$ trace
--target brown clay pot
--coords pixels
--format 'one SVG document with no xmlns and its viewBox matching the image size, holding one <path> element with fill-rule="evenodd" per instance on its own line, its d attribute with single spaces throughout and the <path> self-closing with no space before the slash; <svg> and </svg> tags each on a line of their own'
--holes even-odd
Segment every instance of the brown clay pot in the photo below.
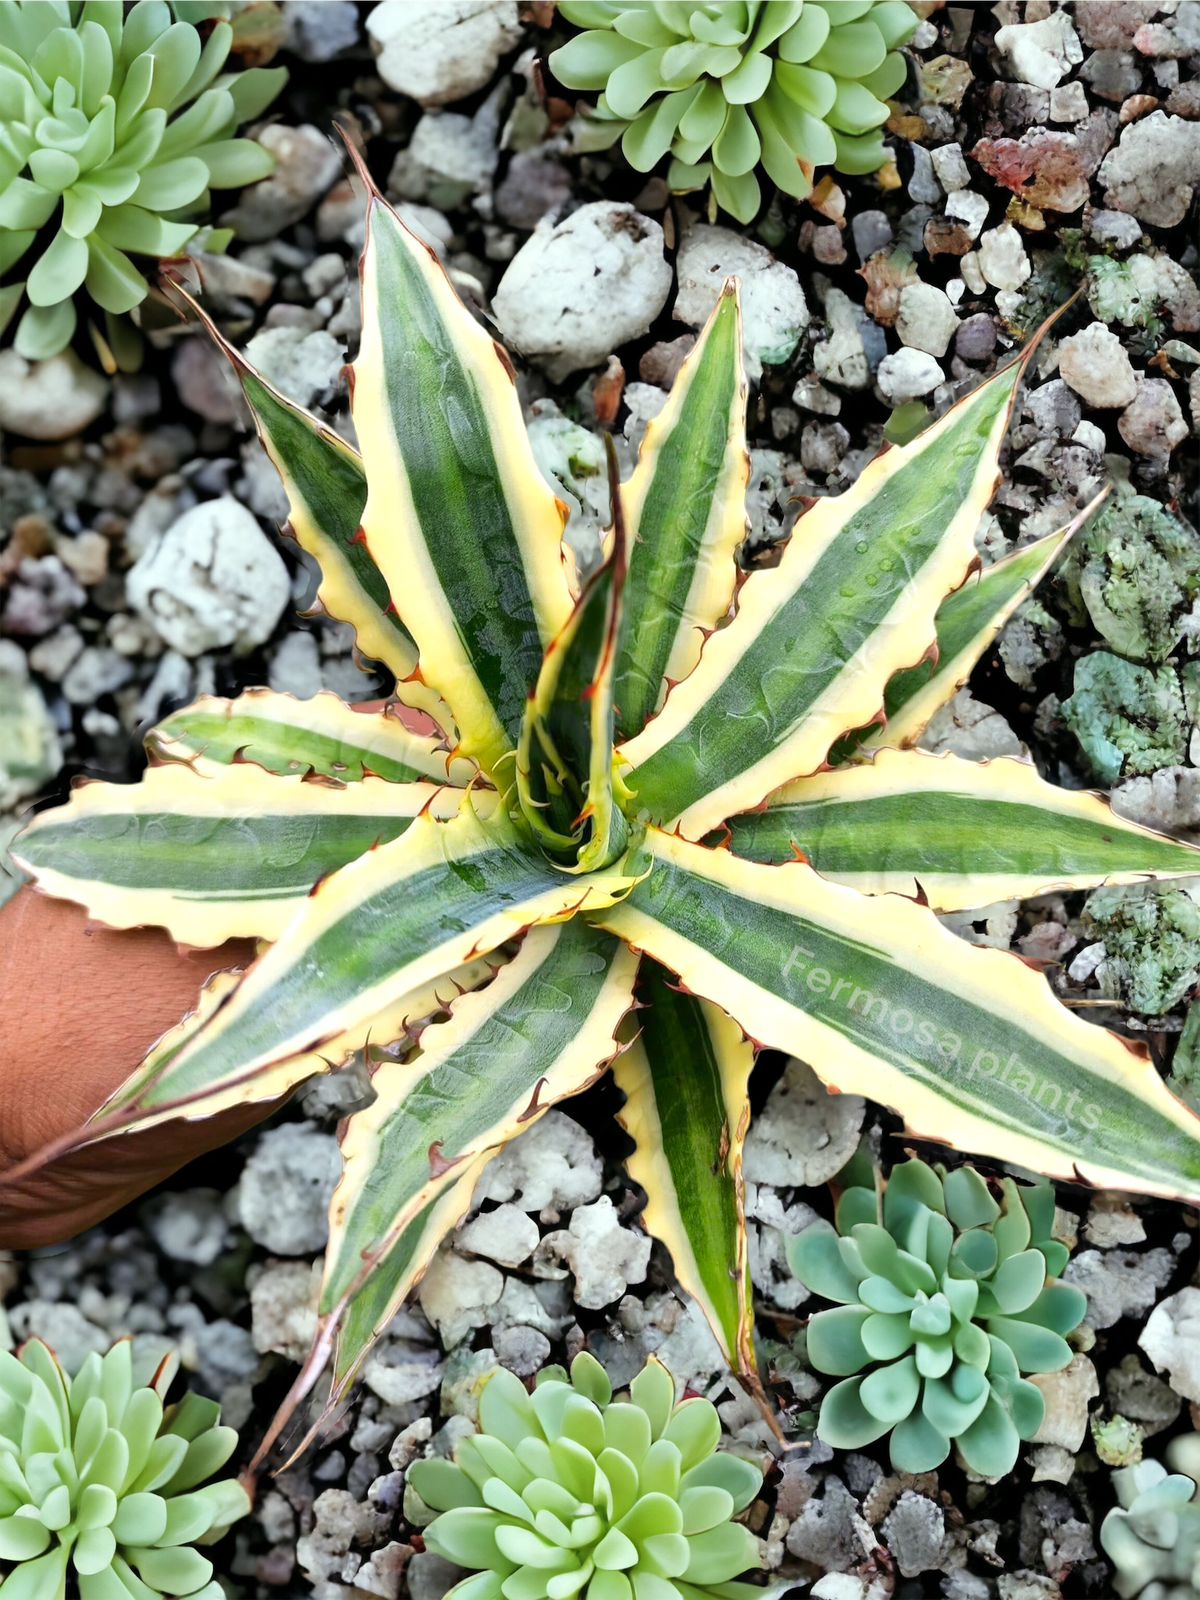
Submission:
<svg viewBox="0 0 1200 1600">
<path fill-rule="evenodd" d="M 196 1157 L 238 1135 L 275 1109 L 267 1103 L 205 1121 L 173 1123 L 76 1151 L 13 1185 L 5 1185 L 4 1170 L 82 1125 L 133 1070 L 153 1043 L 195 1006 L 201 986 L 212 971 L 247 964 L 254 956 L 253 941 L 235 940 L 215 950 L 181 952 L 162 930 L 112 931 L 89 922 L 84 909 L 23 889 L 0 912 L 0 1015 L 5 1018 L 0 1064 L 0 1250 L 26 1249 L 58 1243 L 95 1224 Z"/>
<path fill-rule="evenodd" d="M 161 929 L 116 932 L 90 922 L 84 909 L 23 889 L 0 912 L 0 1015 L 4 1020 L 0 1060 L 0 1250 L 30 1249 L 59 1243 L 94 1225 L 198 1156 L 230 1141 L 268 1116 L 278 1103 L 262 1103 L 204 1120 L 167 1123 L 140 1134 L 125 1135 L 70 1153 L 15 1183 L 5 1183 L 4 1171 L 83 1126 L 137 1065 L 157 1039 L 194 1008 L 205 980 L 217 970 L 248 965 L 255 955 L 253 940 L 236 940 L 209 951 L 181 951 Z M 436 725 L 421 713 L 397 706 L 393 713 L 415 732 L 430 732 Z M 364 713 L 381 710 L 383 701 L 357 705 Z"/>
</svg>

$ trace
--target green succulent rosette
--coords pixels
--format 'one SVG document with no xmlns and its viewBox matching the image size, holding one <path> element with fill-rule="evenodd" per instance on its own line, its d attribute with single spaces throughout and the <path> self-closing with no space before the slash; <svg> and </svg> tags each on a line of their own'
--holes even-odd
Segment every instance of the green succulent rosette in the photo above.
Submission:
<svg viewBox="0 0 1200 1600">
<path fill-rule="evenodd" d="M 814 1294 L 839 1304 L 810 1318 L 807 1336 L 808 1358 L 816 1370 L 843 1378 L 822 1399 L 817 1435 L 834 1448 L 860 1449 L 889 1433 L 893 1469 L 914 1474 L 939 1467 L 955 1443 L 970 1470 L 992 1479 L 1013 1469 L 1021 1443 L 1036 1434 L 1044 1415 L 1043 1395 L 1024 1375 L 1061 1371 L 1072 1357 L 1064 1336 L 1079 1325 L 1087 1306 L 1080 1290 L 1055 1280 L 1068 1260 L 1067 1248 L 1052 1238 L 1054 1189 L 1046 1182 L 1027 1187 L 1005 1178 L 998 1202 L 981 1176 L 969 1166 L 947 1171 L 912 1159 L 896 1167 L 882 1190 L 852 1181 L 838 1198 L 835 1227 L 822 1221 L 804 1230 L 788 1246 L 792 1271 Z"/>
<path fill-rule="evenodd" d="M 206 1482 L 230 1457 L 238 1442 L 234 1429 L 219 1426 L 219 1406 L 193 1393 L 166 1407 L 163 1399 L 179 1366 L 176 1357 L 162 1362 L 146 1384 L 138 1381 L 130 1341 L 120 1342 L 102 1358 L 92 1354 L 73 1379 L 67 1377 L 46 1345 L 32 1340 L 16 1356 L 0 1351 L 0 1593 L 4 1600 L 63 1600 L 68 1593 L 79 1600 L 158 1600 L 162 1596 L 225 1600 L 211 1562 L 190 1546 L 216 1539 L 251 1509 L 247 1493 L 236 1480 Z"/>
<path fill-rule="evenodd" d="M 815 169 L 832 166 L 847 175 L 875 172 L 887 161 L 880 130 L 890 113 L 886 102 L 904 83 L 906 66 L 897 48 L 911 37 L 918 19 L 905 0 L 712 0 L 694 5 L 683 0 L 560 0 L 559 15 L 584 30 L 549 56 L 557 80 L 571 89 L 600 91 L 596 118 L 611 123 L 627 160 L 638 171 L 650 171 L 670 152 L 669 185 L 678 192 L 710 185 L 717 205 L 741 222 L 749 222 L 760 206 L 759 166 L 781 191 L 802 200 L 812 192 Z"/>
<path fill-rule="evenodd" d="M 1115 1593 L 1123 1600 L 1191 1600 L 1200 1590 L 1200 1499 L 1196 1478 L 1200 1471 L 1200 1434 L 1175 1439 L 1168 1450 L 1168 1462 L 1174 1472 L 1152 1459 L 1113 1472 L 1112 1479 L 1118 1503 L 1105 1517 L 1100 1530 L 1100 1544 L 1116 1568 Z"/>
<path fill-rule="evenodd" d="M 471 1572 L 451 1591 L 458 1600 L 664 1600 L 745 1600 L 761 1591 L 733 1579 L 761 1563 L 757 1542 L 746 1527 L 730 1520 L 751 1503 L 763 1480 L 757 1466 L 717 1449 L 723 1429 L 714 1406 L 700 1397 L 676 1403 L 674 1379 L 654 1358 L 616 1401 L 603 1367 L 584 1351 L 570 1366 L 543 1369 L 531 1394 L 513 1374 L 499 1368 L 488 1378 L 480 1396 L 479 1432 L 460 1441 L 454 1462 L 435 1457 L 413 1464 L 408 1479 L 425 1504 L 439 1513 L 423 1531 L 427 1548 Z"/>
<path fill-rule="evenodd" d="M 141 0 L 127 11 L 121 0 L 6 0 L 0 7 L 0 336 L 16 318 L 14 348 L 30 361 L 53 356 L 67 347 L 77 329 L 76 295 L 83 292 L 103 314 L 103 331 L 94 329 L 99 349 L 117 365 L 135 366 L 141 346 L 126 317 L 149 293 L 149 283 L 132 258 L 179 255 L 196 238 L 208 209 L 210 188 L 235 188 L 262 178 L 274 169 L 271 154 L 253 140 L 234 137 L 237 126 L 264 111 L 286 81 L 286 69 L 257 67 L 238 73 L 222 72 L 234 39 L 226 5 Z"/>
</svg>

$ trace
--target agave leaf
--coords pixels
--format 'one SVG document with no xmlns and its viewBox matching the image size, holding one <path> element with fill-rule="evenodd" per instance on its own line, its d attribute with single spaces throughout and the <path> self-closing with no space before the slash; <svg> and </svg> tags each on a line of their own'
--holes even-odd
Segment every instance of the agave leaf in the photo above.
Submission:
<svg viewBox="0 0 1200 1600">
<path fill-rule="evenodd" d="M 1063 890 L 1200 874 L 1200 850 L 1117 817 L 1106 798 L 1088 792 L 1068 791 L 1043 781 L 1029 762 L 1007 758 L 974 763 L 954 756 L 882 749 L 871 762 L 819 773 L 784 787 L 761 811 L 732 818 L 728 826 L 734 853 L 751 861 L 781 864 L 801 857 L 826 877 L 867 894 L 897 893 L 925 899 L 937 911 L 954 911 Z"/>
<path fill-rule="evenodd" d="M 276 775 L 319 776 L 350 784 L 370 775 L 398 784 L 428 781 L 466 786 L 475 770 L 468 762 L 452 762 L 444 743 L 434 735 L 414 733 L 392 713 L 355 710 L 325 690 L 306 700 L 267 689 L 251 689 L 232 699 L 204 695 L 162 721 L 146 737 L 151 759 L 223 766 L 242 760 L 253 763 Z"/>
<path fill-rule="evenodd" d="M 915 640 L 932 639 L 936 609 L 974 562 L 974 528 L 995 487 L 998 457 L 1022 364 L 1013 363 L 956 405 L 914 441 L 876 457 L 846 494 L 821 501 L 798 523 L 777 570 L 751 575 L 741 589 L 733 622 L 709 638 L 696 670 L 670 693 L 661 713 L 621 749 L 633 770 L 628 783 L 653 820 L 674 821 L 691 837 L 708 831 L 730 813 L 757 805 L 773 787 L 820 766 L 836 738 L 874 718 L 890 676 L 913 659 Z"/>
<path fill-rule="evenodd" d="M 699 659 L 703 638 L 723 620 L 732 604 L 737 575 L 734 555 L 746 531 L 744 492 L 749 468 L 745 437 L 746 383 L 742 361 L 737 280 L 729 280 L 698 342 L 676 377 L 667 405 L 648 427 L 634 474 L 619 490 L 629 544 L 629 572 L 613 693 L 619 732 L 627 736 L 637 733 L 660 707 L 669 683 L 686 677 Z"/>
<path fill-rule="evenodd" d="M 446 700 L 457 725 L 461 749 L 490 774 L 516 747 L 528 686 L 536 680 L 543 652 L 567 620 L 572 607 L 562 536 L 566 513 L 535 467 L 508 360 L 463 307 L 434 255 L 372 189 L 363 266 L 363 336 L 353 371 L 352 409 L 369 486 L 362 522 L 369 552 L 388 583 L 392 604 L 419 649 L 423 679 Z"/>
<path fill-rule="evenodd" d="M 195 1009 L 157 1042 L 138 1068 L 95 1114 L 89 1124 L 63 1146 L 64 1150 L 122 1133 L 142 1132 L 161 1123 L 182 1117 L 196 1122 L 233 1107 L 281 1099 L 300 1083 L 338 1068 L 361 1051 L 390 1046 L 414 1036 L 418 1025 L 429 1016 L 446 1009 L 453 1000 L 492 977 L 495 969 L 485 958 L 477 957 L 395 999 L 354 1027 L 323 1041 L 319 1049 L 294 1055 L 246 1082 L 239 1078 L 228 1084 L 219 1079 L 184 1092 L 177 1084 L 175 1070 L 179 1056 L 236 988 L 243 974 L 241 969 L 218 972 L 206 982 Z"/>
<path fill-rule="evenodd" d="M 216 1089 L 237 1091 L 277 1065 L 365 1026 L 370 1020 L 530 926 L 562 917 L 577 907 L 595 907 L 628 890 L 631 880 L 617 867 L 581 883 L 528 856 L 508 820 L 482 797 L 445 823 L 424 811 L 402 836 L 375 848 L 324 880 L 300 906 L 274 945 L 251 966 L 237 989 L 172 1059 L 172 1099 L 189 1102 Z"/>
<path fill-rule="evenodd" d="M 750 1114 L 748 1086 L 755 1051 L 740 1029 L 720 1008 L 671 986 L 661 968 L 648 962 L 643 972 L 639 1038 L 614 1062 L 614 1076 L 627 1101 L 618 1118 L 637 1146 L 626 1162 L 630 1176 L 646 1191 L 645 1227 L 670 1250 L 677 1280 L 699 1304 L 732 1368 L 752 1378 L 755 1370 L 741 1155 Z"/>
<path fill-rule="evenodd" d="M 180 763 L 148 768 L 137 785 L 77 784 L 67 804 L 37 816 L 23 834 L 14 855 L 50 893 L 85 906 L 90 915 L 114 928 L 160 925 L 181 943 L 208 949 L 236 937 L 278 938 L 318 881 L 382 843 L 398 838 L 422 812 L 446 818 L 457 812 L 462 793 L 429 782 L 397 783 L 370 778 L 345 786 L 272 775 L 249 763 L 192 771 Z"/>
<path fill-rule="evenodd" d="M 238 375 L 264 447 L 280 475 L 290 504 L 288 528 L 304 550 L 316 560 L 323 576 L 317 596 L 327 614 L 354 627 L 358 646 L 365 656 L 383 663 L 397 679 L 397 696 L 405 703 L 427 712 L 449 733 L 454 730 L 449 710 L 419 679 L 416 647 L 392 607 L 387 585 L 360 531 L 366 499 L 366 480 L 360 455 L 328 428 L 276 391 L 223 336 L 199 304 L 176 283 L 171 288 L 199 319 Z"/>
<path fill-rule="evenodd" d="M 375 1102 L 349 1119 L 341 1135 L 345 1171 L 331 1203 L 331 1233 L 320 1305 L 325 1341 L 341 1323 L 335 1370 L 335 1403 L 423 1269 L 438 1239 L 415 1225 L 438 1196 L 557 1103 L 595 1079 L 617 1052 L 616 1029 L 632 1003 L 638 957 L 604 932 L 576 921 L 532 930 L 516 956 L 488 986 L 453 1003 L 450 1020 L 429 1026 L 421 1036 L 419 1054 L 407 1063 L 384 1063 L 374 1075 Z"/>
<path fill-rule="evenodd" d="M 1082 527 L 1108 495 L 1107 488 L 1063 528 L 1056 530 L 971 577 L 940 604 L 935 619 L 935 647 L 922 662 L 897 672 L 886 687 L 883 700 L 884 721 L 853 742 L 861 753 L 885 746 L 908 746 L 916 741 L 935 712 L 955 695 L 1008 619 L 1048 573 L 1075 533 Z"/>
<path fill-rule="evenodd" d="M 651 829 L 645 840 L 654 868 L 623 905 L 598 914 L 602 924 L 677 973 L 688 988 L 724 1007 L 758 1042 L 803 1056 L 830 1087 L 891 1104 L 917 1134 L 1067 1179 L 1191 1200 L 1200 1195 L 1200 1121 L 1166 1090 L 1144 1049 L 1080 1019 L 1057 1002 L 1042 976 L 1008 953 L 970 946 L 942 927 L 924 908 L 898 896 L 880 897 L 865 918 L 861 896 L 821 878 L 806 865 L 764 866 Z"/>
</svg>

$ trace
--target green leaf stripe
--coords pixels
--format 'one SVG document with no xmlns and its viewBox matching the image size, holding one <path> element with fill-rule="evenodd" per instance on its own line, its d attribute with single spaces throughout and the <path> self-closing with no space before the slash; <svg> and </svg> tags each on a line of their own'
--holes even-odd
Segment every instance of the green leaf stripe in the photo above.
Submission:
<svg viewBox="0 0 1200 1600">
<path fill-rule="evenodd" d="M 411 1218 L 416 1196 L 424 1203 L 458 1175 L 458 1169 L 532 1122 L 560 1095 L 578 1091 L 615 1053 L 614 1029 L 633 1001 L 632 982 L 637 962 L 607 933 L 579 920 L 531 931 L 514 961 L 488 987 L 458 1001 L 448 1022 L 430 1025 L 421 1036 L 421 1055 L 405 1063 L 383 1063 L 374 1074 L 375 1103 L 350 1119 L 342 1138 L 347 1173 L 334 1201 L 334 1248 L 330 1251 L 321 1300 L 321 1312 L 330 1313 L 357 1282 L 367 1256 L 378 1253 Z M 379 1272 L 394 1284 L 407 1265 L 397 1249 L 391 1249 Z M 597 1007 L 603 1007 L 598 1027 L 593 1020 Z"/>
<path fill-rule="evenodd" d="M 75 789 L 68 805 L 43 814 L 25 831 L 14 853 L 52 892 L 85 905 L 95 917 L 115 927 L 160 925 L 184 942 L 205 948 L 238 936 L 277 938 L 297 905 L 320 880 L 381 844 L 397 839 L 427 806 L 448 817 L 458 809 L 460 793 L 428 783 L 396 784 L 372 777 L 346 786 L 272 775 L 249 763 L 197 772 L 179 762 L 149 768 L 137 785 L 84 784 Z"/>
<path fill-rule="evenodd" d="M 618 872 L 593 875 L 585 886 L 529 855 L 501 813 L 485 819 L 467 805 L 447 823 L 423 813 L 402 836 L 360 858 L 322 882 L 271 948 L 250 968 L 237 991 L 175 1062 L 173 1093 L 180 1098 L 239 1080 L 356 1026 L 394 1001 L 544 919 L 586 902 L 599 906 L 628 883 Z"/>
<path fill-rule="evenodd" d="M 333 815 L 246 814 L 229 818 L 147 811 L 83 822 L 51 824 L 26 837 L 21 846 L 23 858 L 37 871 L 44 866 L 79 880 L 100 880 L 122 889 L 159 891 L 180 899 L 213 902 L 303 897 L 323 877 L 381 843 L 401 835 L 413 817 L 339 812 Z"/>
<path fill-rule="evenodd" d="M 639 984 L 639 1038 L 614 1064 L 614 1076 L 627 1101 L 619 1119 L 636 1143 L 635 1153 L 627 1159 L 628 1172 L 647 1191 L 646 1226 L 670 1249 L 677 1277 L 700 1304 L 733 1368 L 754 1371 L 746 1259 L 742 1149 L 750 1112 L 748 1085 L 754 1051 L 737 1026 L 716 1007 L 676 988 L 657 963 L 645 962 Z"/>
<path fill-rule="evenodd" d="M 976 516 L 993 489 L 997 443 L 1018 374 L 1014 366 L 981 388 L 914 444 L 878 459 L 839 501 L 825 502 L 799 522 L 779 569 L 749 577 L 732 624 L 709 638 L 697 669 L 669 696 L 663 711 L 624 751 L 634 767 L 628 784 L 653 820 L 680 819 L 686 831 L 706 831 L 734 811 L 748 809 L 778 784 L 819 766 L 861 697 L 863 723 L 878 706 L 891 657 L 903 649 L 912 657 L 926 612 L 931 636 L 933 615 L 948 586 L 962 577 L 968 558 L 930 593 L 923 570 L 938 571 L 959 560 L 953 545 L 970 539 Z M 816 516 L 826 537 L 805 525 Z"/>
<path fill-rule="evenodd" d="M 418 665 L 416 647 L 393 608 L 388 587 L 367 547 L 360 526 L 367 495 L 366 476 L 358 453 L 324 424 L 276 390 L 223 335 L 204 309 L 176 283 L 171 292 L 181 298 L 204 326 L 238 376 L 264 448 L 281 477 L 289 502 L 289 528 L 298 543 L 319 565 L 322 576 L 317 595 L 329 615 L 352 625 L 362 654 L 383 663 L 400 681 L 409 677 Z"/>
<path fill-rule="evenodd" d="M 434 738 L 409 732 L 397 718 L 382 712 L 355 712 L 327 692 L 303 701 L 267 690 L 247 690 L 235 700 L 203 698 L 167 718 L 147 735 L 147 749 L 155 759 L 192 761 L 197 758 L 222 766 L 246 760 L 275 775 L 314 775 L 354 784 L 370 774 L 395 784 L 447 780 L 449 753 Z"/>
<path fill-rule="evenodd" d="M 916 1132 L 1068 1178 L 1078 1170 L 1100 1187 L 1114 1174 L 1147 1191 L 1200 1198 L 1200 1123 L 1166 1092 L 1144 1053 L 1074 1016 L 1055 1000 L 1043 978 L 1005 953 L 972 948 L 941 927 L 923 908 L 896 896 L 882 897 L 864 921 L 859 896 L 822 880 L 806 866 L 762 867 L 655 834 L 653 870 L 624 904 L 603 914 L 605 925 L 679 972 L 688 987 L 723 1006 L 764 1044 L 801 1054 L 833 1086 L 906 1107 L 930 1122 Z"/>
<path fill-rule="evenodd" d="M 303 530 L 293 517 L 293 530 L 299 542 L 320 564 L 328 578 L 355 591 L 363 606 L 393 638 L 386 661 L 407 660 L 409 672 L 416 664 L 416 648 L 395 613 L 386 581 L 377 566 L 359 529 L 368 491 L 363 465 L 357 454 L 242 364 L 240 369 L 242 385 L 269 453 L 302 503 L 306 514 Z M 326 606 L 334 616 L 342 616 L 333 594 Z M 359 624 L 358 614 L 348 619 Z"/>
<path fill-rule="evenodd" d="M 521 488 L 527 504 L 519 509 L 511 477 L 527 464 L 501 459 L 497 450 L 517 447 L 501 433 L 511 409 L 520 423 L 510 373 L 489 347 L 491 373 L 467 355 L 482 333 L 441 282 L 442 270 L 385 204 L 373 198 L 370 214 L 364 344 L 355 368 L 354 415 L 372 489 L 365 518 L 368 546 L 387 577 L 395 606 L 417 640 L 427 681 L 444 694 L 458 720 L 465 748 L 489 765 L 496 759 L 495 739 L 480 727 L 476 748 L 461 697 L 438 675 L 452 664 L 444 637 L 452 633 L 511 748 L 515 749 L 528 693 L 536 682 L 544 646 L 568 613 L 569 597 L 559 555 L 562 608 L 550 618 L 543 614 L 534 585 L 547 586 L 548 574 L 538 571 L 533 558 L 560 551 L 562 519 L 553 496 L 536 475 Z M 527 520 L 535 500 L 542 525 L 531 529 Z"/>
<path fill-rule="evenodd" d="M 439 1187 L 433 1198 L 416 1212 L 360 1289 L 355 1293 L 338 1323 L 332 1363 L 332 1388 L 325 1411 L 313 1428 L 318 1433 L 332 1408 L 344 1398 L 382 1332 L 396 1315 L 446 1233 L 468 1213 L 479 1168 L 474 1166 L 449 1174 L 449 1187 Z"/>
<path fill-rule="evenodd" d="M 884 693 L 884 726 L 869 730 L 867 738 L 852 741 L 863 748 L 910 743 L 919 736 L 932 714 L 958 690 L 1007 619 L 1044 576 L 1079 524 L 1075 522 L 1069 527 L 1049 534 L 971 577 L 943 601 L 936 614 L 936 654 L 893 675 Z"/>
<path fill-rule="evenodd" d="M 1103 882 L 1200 874 L 1200 850 L 1121 820 L 1100 797 L 1061 790 L 1045 783 L 1027 763 L 1004 759 L 981 763 L 883 749 L 871 765 L 816 775 L 788 787 L 777 805 L 730 819 L 728 840 L 736 856 L 779 865 L 801 856 L 822 874 L 866 893 L 924 893 L 935 910 L 955 910 L 1048 892 L 1051 888 L 1084 888 Z"/>
<path fill-rule="evenodd" d="M 749 860 L 780 864 L 794 859 L 793 840 L 817 871 L 841 881 L 867 875 L 914 877 L 959 873 L 965 876 L 1013 875 L 1042 878 L 1049 884 L 1088 874 L 1197 872 L 1197 859 L 1167 838 L 1149 848 L 1143 835 L 1125 839 L 1112 827 L 1072 819 L 1067 827 L 1035 805 L 976 799 L 972 795 L 920 792 L 844 802 L 799 803 L 731 820 L 732 849 Z"/>
<path fill-rule="evenodd" d="M 629 573 L 614 687 L 618 734 L 626 737 L 638 731 L 658 708 L 668 676 L 683 677 L 700 653 L 701 629 L 714 627 L 731 602 L 737 577 L 733 551 L 745 533 L 744 486 L 748 468 L 744 438 L 745 381 L 740 360 L 739 315 L 736 293 L 727 287 L 695 353 L 678 376 L 665 412 L 650 423 L 637 470 L 621 493 L 631 540 Z"/>
</svg>

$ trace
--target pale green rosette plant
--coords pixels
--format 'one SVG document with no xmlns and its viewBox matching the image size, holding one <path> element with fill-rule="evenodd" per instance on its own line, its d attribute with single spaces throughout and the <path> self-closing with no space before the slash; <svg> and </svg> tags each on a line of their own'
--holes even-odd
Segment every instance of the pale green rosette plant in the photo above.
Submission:
<svg viewBox="0 0 1200 1600">
<path fill-rule="evenodd" d="M 1200 1472 L 1200 1435 L 1193 1434 L 1173 1440 L 1167 1452 L 1171 1473 L 1157 1461 L 1147 1460 L 1112 1473 L 1118 1504 L 1105 1516 L 1100 1532 L 1100 1544 L 1117 1569 L 1115 1592 L 1123 1600 L 1192 1600 L 1200 1590 L 1200 1497 L 1196 1488 Z"/>
<path fill-rule="evenodd" d="M 648 1600 L 747 1600 L 762 1591 L 734 1579 L 761 1564 L 757 1542 L 747 1528 L 730 1519 L 750 1505 L 763 1480 L 758 1467 L 717 1448 L 723 1431 L 715 1408 L 701 1397 L 675 1402 L 674 1379 L 653 1357 L 617 1400 L 602 1365 L 584 1351 L 572 1361 L 569 1375 L 561 1366 L 543 1369 L 531 1394 L 513 1374 L 499 1368 L 487 1379 L 479 1401 L 479 1432 L 460 1441 L 454 1462 L 435 1457 L 412 1465 L 408 1480 L 426 1506 L 440 1512 L 423 1531 L 427 1548 L 471 1572 L 451 1592 L 459 1600 Z"/>
<path fill-rule="evenodd" d="M 198 1600 L 226 1600 L 209 1561 L 190 1546 L 215 1540 L 251 1509 L 247 1493 L 236 1480 L 205 1482 L 227 1462 L 238 1442 L 234 1429 L 218 1426 L 219 1406 L 192 1393 L 166 1407 L 163 1401 L 179 1365 L 176 1357 L 164 1360 L 146 1383 L 138 1381 L 129 1340 L 118 1343 L 102 1358 L 94 1353 L 71 1380 L 45 1345 L 31 1340 L 16 1356 L 0 1351 L 0 1597 L 9 1600 L 121 1600 L 159 1600 L 160 1595 Z"/>
<path fill-rule="evenodd" d="M 939 1467 L 955 1442 L 969 1469 L 992 1479 L 1013 1469 L 1021 1442 L 1035 1435 L 1045 1414 L 1042 1392 L 1022 1375 L 1061 1371 L 1072 1357 L 1064 1336 L 1079 1325 L 1087 1306 L 1080 1290 L 1055 1280 L 1069 1258 L 1066 1247 L 1051 1237 L 1055 1200 L 1048 1182 L 1025 1187 L 1005 1178 L 998 1204 L 982 1177 L 968 1166 L 949 1171 L 912 1159 L 895 1168 L 882 1191 L 851 1181 L 839 1197 L 835 1225 L 815 1223 L 790 1242 L 789 1261 L 798 1278 L 814 1293 L 839 1305 L 811 1317 L 807 1333 L 808 1358 L 816 1370 L 844 1378 L 822 1400 L 817 1435 L 834 1448 L 858 1449 L 890 1433 L 890 1457 L 896 1471 L 918 1473 Z"/>
<path fill-rule="evenodd" d="M 811 194 L 815 169 L 831 166 L 846 174 L 873 173 L 888 157 L 879 131 L 890 113 L 886 101 L 904 84 L 905 63 L 897 48 L 911 38 L 918 18 L 903 0 L 679 0 L 560 0 L 559 15 L 585 30 L 549 56 L 558 81 L 572 89 L 600 91 L 597 120 L 612 123 L 626 158 L 637 171 L 649 172 L 670 152 L 668 182 L 674 191 L 691 191 L 711 183 L 715 203 L 743 223 L 751 220 L 762 198 L 755 169 L 761 167 L 780 190 L 801 200 Z"/>
<path fill-rule="evenodd" d="M 253 140 L 233 137 L 236 127 L 264 111 L 287 79 L 283 67 L 222 73 L 234 39 L 227 5 L 140 0 L 128 12 L 119 0 L 7 0 L 0 7 L 0 335 L 24 308 L 15 328 L 14 347 L 30 361 L 54 356 L 70 343 L 78 323 L 74 297 L 81 290 L 103 314 L 104 328 L 92 330 L 105 365 L 136 366 L 141 341 L 125 316 L 144 300 L 150 285 L 131 257 L 175 257 L 196 239 L 208 209 L 210 188 L 236 188 L 267 176 L 274 164 L 270 153 Z M 229 235 L 213 234 L 209 248 L 223 246 Z"/>
</svg>

